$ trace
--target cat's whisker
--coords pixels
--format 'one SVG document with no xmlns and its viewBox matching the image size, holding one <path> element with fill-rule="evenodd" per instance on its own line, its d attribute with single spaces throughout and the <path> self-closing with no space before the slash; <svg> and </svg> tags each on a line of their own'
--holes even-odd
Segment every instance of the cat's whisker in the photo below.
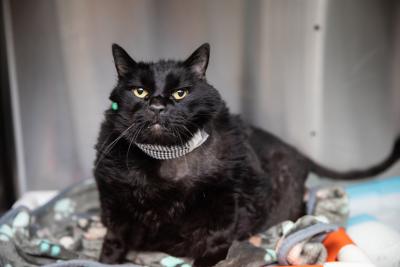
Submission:
<svg viewBox="0 0 400 267">
<path fill-rule="evenodd" d="M 138 126 L 139 124 L 138 128 L 139 128 L 137 131 L 134 132 L 131 139 L 130 138 L 130 143 L 127 151 L 126 158 L 126 163 L 128 171 L 129 171 L 129 164 L 128 159 L 130 147 L 131 147 L 132 143 L 135 143 L 142 130 L 146 127 L 146 125 L 148 124 L 144 123 L 143 124 L 140 128 L 139 127 L 140 125 L 139 123 Z"/>
<path fill-rule="evenodd" d="M 134 137 L 133 135 L 131 139 L 130 140 L 130 141 L 126 155 L 126 166 L 128 170 L 129 173 L 129 160 L 128 160 L 130 148 L 132 144 Z"/>
<path fill-rule="evenodd" d="M 193 134 L 186 126 L 182 124 L 183 125 L 181 125 L 183 129 L 187 131 L 189 133 L 188 136 L 191 137 L 193 136 Z"/>
<path fill-rule="evenodd" d="M 143 123 L 143 125 L 134 135 L 134 142 L 136 143 L 137 140 L 143 130 L 148 127 L 148 123 Z"/>
<path fill-rule="evenodd" d="M 195 123 L 188 120 L 184 123 L 186 123 L 189 124 L 197 128 L 200 128 L 199 125 L 198 125 Z"/>
<path fill-rule="evenodd" d="M 178 137 L 180 141 L 182 146 L 184 146 L 184 143 L 182 139 L 180 134 L 179 133 L 178 129 L 176 127 L 172 126 L 172 130 L 175 131 L 176 131 L 177 135 L 177 137 Z M 184 156 L 186 167 L 186 169 L 188 169 L 188 165 L 189 166 L 187 161 L 186 154 L 182 155 Z"/>
<path fill-rule="evenodd" d="M 103 142 L 99 148 L 97 148 L 99 152 L 100 151 L 106 146 L 106 144 L 109 140 L 112 135 L 113 135 L 114 131 L 112 131 L 107 137 L 105 141 Z"/>
<path fill-rule="evenodd" d="M 102 150 L 100 153 L 100 157 L 95 166 L 94 169 L 98 169 L 97 168 L 99 164 L 105 157 L 113 148 L 118 141 L 136 124 L 134 123 L 132 123 L 129 127 L 122 132 L 116 139 L 107 146 L 104 152 Z"/>
<path fill-rule="evenodd" d="M 181 129 L 186 131 L 189 134 L 182 133 L 183 136 L 184 134 L 184 136 L 189 138 L 193 137 L 193 133 L 183 124 L 183 122 L 179 124 L 179 127 L 181 127 Z M 204 147 L 202 146 L 198 147 L 204 152 L 206 151 Z M 196 126 L 196 128 L 200 128 L 198 127 Z"/>
</svg>

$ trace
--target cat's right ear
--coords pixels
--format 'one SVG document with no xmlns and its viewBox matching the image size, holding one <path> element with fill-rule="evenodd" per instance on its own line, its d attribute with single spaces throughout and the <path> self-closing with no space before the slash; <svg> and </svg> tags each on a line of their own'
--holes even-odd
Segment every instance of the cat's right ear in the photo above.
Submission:
<svg viewBox="0 0 400 267">
<path fill-rule="evenodd" d="M 124 77 L 129 73 L 135 68 L 137 63 L 135 62 L 123 48 L 118 45 L 114 43 L 113 45 L 112 43 L 112 50 L 115 66 L 119 77 Z"/>
<path fill-rule="evenodd" d="M 210 52 L 210 45 L 207 43 L 205 43 L 202 45 L 187 58 L 184 62 L 184 64 L 188 67 L 201 78 L 205 78 L 205 75 L 209 60 Z"/>
</svg>

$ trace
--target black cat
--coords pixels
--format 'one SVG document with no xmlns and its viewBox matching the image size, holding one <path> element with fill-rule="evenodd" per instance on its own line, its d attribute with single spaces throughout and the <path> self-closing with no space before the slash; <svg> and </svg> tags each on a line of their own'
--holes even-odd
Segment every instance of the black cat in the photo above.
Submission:
<svg viewBox="0 0 400 267">
<path fill-rule="evenodd" d="M 245 239 L 283 220 L 294 220 L 304 214 L 302 199 L 305 190 L 304 183 L 309 173 L 313 172 L 321 176 L 344 179 L 355 179 L 375 175 L 392 165 L 400 156 L 400 139 L 397 139 L 391 155 L 380 164 L 366 170 L 341 173 L 322 167 L 273 135 L 243 122 L 238 116 L 231 115 L 216 89 L 206 81 L 205 74 L 209 59 L 209 44 L 203 44 L 185 61 L 161 61 L 154 63 L 135 62 L 122 48 L 114 44 L 112 49 L 119 80 L 111 94 L 112 108 L 106 111 L 96 147 L 97 151 L 94 173 L 100 194 L 102 221 L 108 229 L 99 261 L 110 263 L 122 262 L 128 250 L 162 251 L 174 255 L 194 258 L 194 266 L 211 266 L 224 258 L 232 241 Z"/>
</svg>

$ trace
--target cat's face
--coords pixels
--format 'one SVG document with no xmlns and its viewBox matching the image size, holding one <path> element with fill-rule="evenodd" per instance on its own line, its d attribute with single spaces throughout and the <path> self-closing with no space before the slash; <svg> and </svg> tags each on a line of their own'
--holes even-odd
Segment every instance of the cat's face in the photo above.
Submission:
<svg viewBox="0 0 400 267">
<path fill-rule="evenodd" d="M 219 93 L 205 80 L 205 74 L 209 58 L 209 45 L 205 44 L 200 47 L 185 61 L 161 61 L 154 63 L 135 62 L 120 46 L 113 44 L 113 54 L 118 76 L 118 83 L 111 94 L 110 99 L 118 104 L 118 110 L 109 109 L 107 120 L 112 120 L 115 130 L 130 142 L 167 145 L 178 145 L 187 141 L 199 129 L 204 127 L 213 117 L 221 105 L 221 99 Z"/>
</svg>

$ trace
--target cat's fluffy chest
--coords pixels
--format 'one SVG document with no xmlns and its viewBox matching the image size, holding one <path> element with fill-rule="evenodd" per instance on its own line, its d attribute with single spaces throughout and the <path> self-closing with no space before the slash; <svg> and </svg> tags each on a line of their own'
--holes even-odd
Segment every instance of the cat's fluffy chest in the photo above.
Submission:
<svg viewBox="0 0 400 267">
<path fill-rule="evenodd" d="M 161 179 L 164 179 L 168 181 L 188 183 L 187 185 L 212 174 L 217 168 L 221 166 L 221 162 L 218 156 L 216 147 L 219 139 L 211 136 L 207 142 L 195 150 L 181 157 L 169 160 L 160 161 L 157 169 L 157 173 Z"/>
<path fill-rule="evenodd" d="M 197 151 L 186 156 L 175 159 L 163 161 L 160 164 L 158 170 L 158 175 L 163 179 L 176 182 L 185 180 L 186 183 L 190 181 L 194 182 L 202 177 L 208 176 L 218 165 L 219 161 L 216 156 L 210 153 L 201 151 Z"/>
</svg>

